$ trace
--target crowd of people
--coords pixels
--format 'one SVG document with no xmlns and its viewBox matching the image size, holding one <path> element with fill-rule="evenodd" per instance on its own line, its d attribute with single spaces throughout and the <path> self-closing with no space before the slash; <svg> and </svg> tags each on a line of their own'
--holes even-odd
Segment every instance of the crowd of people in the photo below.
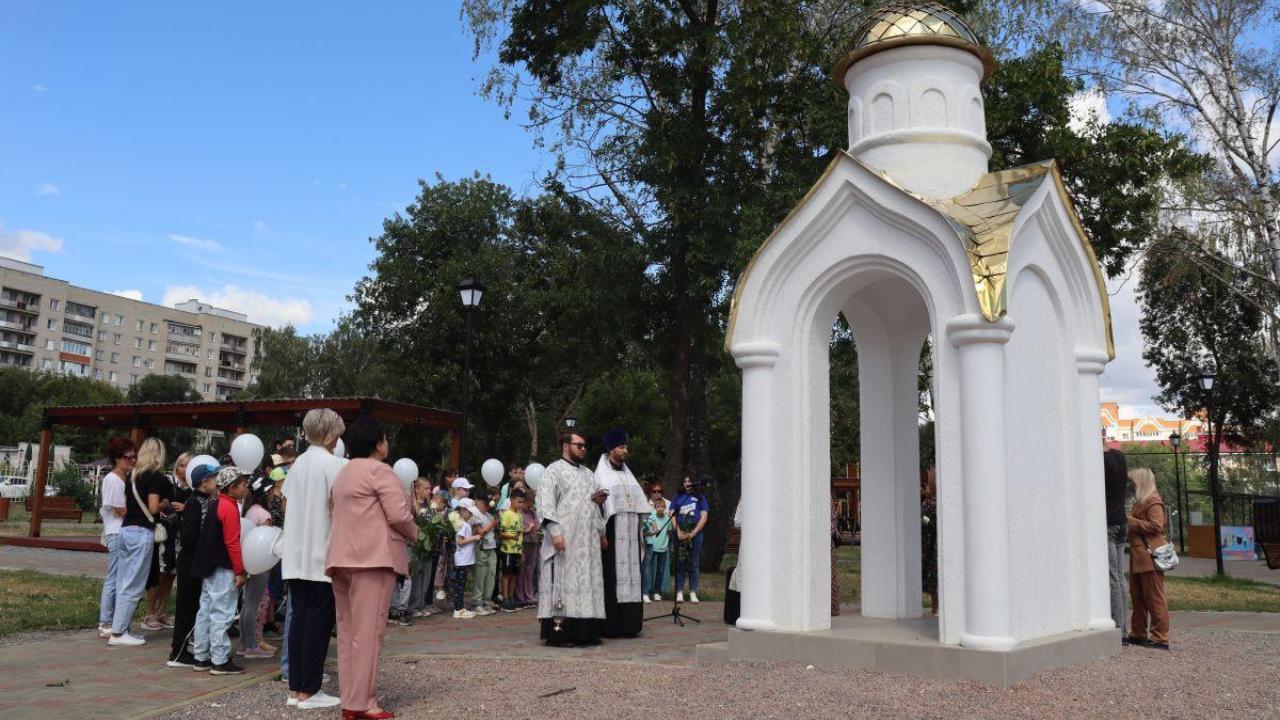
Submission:
<svg viewBox="0 0 1280 720">
<path fill-rule="evenodd" d="M 527 482 L 522 467 L 513 466 L 500 486 L 477 485 L 447 469 L 439 480 L 418 477 L 407 489 L 386 461 L 389 451 L 387 429 L 369 415 L 348 425 L 333 410 L 315 409 L 302 418 L 307 447 L 299 454 L 291 437 L 279 438 L 263 467 L 238 468 L 229 456 L 212 463 L 184 452 L 168 467 L 162 441 L 112 437 L 106 449 L 112 468 L 100 487 L 107 572 L 100 601 L 99 633 L 111 647 L 146 645 L 145 632 L 173 629 L 167 666 L 224 676 L 245 672 L 236 659 L 279 659 L 282 680 L 288 682 L 287 706 L 303 709 L 341 707 L 344 718 L 386 719 L 395 716 L 378 705 L 376 684 L 378 662 L 387 624 L 404 625 L 439 612 L 438 602 L 460 620 L 536 607 L 541 637 L 551 645 L 585 645 L 642 633 L 642 606 L 674 591 L 676 601 L 698 602 L 698 565 L 709 509 L 693 478 L 686 478 L 681 492 L 669 502 L 658 484 L 643 490 L 628 466 L 629 449 L 625 431 L 608 432 L 594 472 L 585 464 L 588 446 L 583 435 L 571 431 L 560 438 L 561 458 L 549 465 L 537 483 Z M 273 552 L 281 561 L 268 571 L 247 571 L 241 539 L 260 526 L 280 528 Z M 323 693 L 325 659 L 333 636 L 337 636 L 340 697 Z M 176 595 L 173 616 L 166 613 L 170 595 Z M 135 630 L 134 617 L 144 602 L 143 618 Z M 348 458 L 334 454 L 341 438 Z"/>
</svg>

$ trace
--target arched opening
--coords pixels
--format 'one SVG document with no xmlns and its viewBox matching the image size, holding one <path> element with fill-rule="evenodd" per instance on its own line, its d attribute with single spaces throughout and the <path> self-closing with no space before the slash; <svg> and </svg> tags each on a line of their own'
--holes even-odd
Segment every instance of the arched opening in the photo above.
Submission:
<svg viewBox="0 0 1280 720">
<path fill-rule="evenodd" d="M 858 553 L 861 575 L 858 596 L 863 616 L 882 618 L 914 618 L 922 615 L 921 416 L 920 372 L 922 351 L 928 347 L 932 326 L 928 305 L 919 290 L 906 278 L 890 270 L 877 269 L 860 272 L 833 291 L 834 301 L 827 307 L 838 307 L 831 337 L 829 423 L 833 470 L 845 467 L 837 453 L 849 453 L 856 447 L 859 507 L 854 512 L 861 541 Z M 856 363 L 856 377 L 851 377 L 849 363 Z M 837 557 L 832 557 L 831 571 L 838 570 Z"/>
</svg>

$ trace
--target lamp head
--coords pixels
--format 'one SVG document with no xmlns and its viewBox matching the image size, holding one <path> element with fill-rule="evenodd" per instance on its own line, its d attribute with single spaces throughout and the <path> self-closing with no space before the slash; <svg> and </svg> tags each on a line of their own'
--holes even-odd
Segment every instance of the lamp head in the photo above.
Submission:
<svg viewBox="0 0 1280 720">
<path fill-rule="evenodd" d="M 458 288 L 463 306 L 466 310 L 471 310 L 479 306 L 485 289 L 483 285 L 473 277 L 467 277 L 460 284 Z"/>
</svg>

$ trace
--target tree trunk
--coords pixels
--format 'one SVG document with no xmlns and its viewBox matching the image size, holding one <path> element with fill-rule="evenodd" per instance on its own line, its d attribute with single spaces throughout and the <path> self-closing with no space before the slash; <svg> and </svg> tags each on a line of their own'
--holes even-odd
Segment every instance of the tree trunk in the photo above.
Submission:
<svg viewBox="0 0 1280 720">
<path fill-rule="evenodd" d="M 684 271 L 678 268 L 674 271 L 675 289 L 677 301 L 674 330 L 674 348 L 670 379 L 668 411 L 668 425 L 664 446 L 662 481 L 668 490 L 678 487 L 685 470 L 685 455 L 687 435 L 687 412 L 691 367 L 693 324 L 698 320 L 694 316 L 692 299 L 689 295 L 687 277 Z"/>
</svg>

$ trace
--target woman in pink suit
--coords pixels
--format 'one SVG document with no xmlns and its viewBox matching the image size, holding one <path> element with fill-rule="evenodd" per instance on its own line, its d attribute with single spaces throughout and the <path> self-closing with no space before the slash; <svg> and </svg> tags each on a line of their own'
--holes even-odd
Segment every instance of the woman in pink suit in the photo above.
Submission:
<svg viewBox="0 0 1280 720">
<path fill-rule="evenodd" d="M 384 461 L 390 451 L 384 425 L 368 415 L 352 423 L 343 438 L 351 460 L 339 473 L 331 489 L 332 525 L 325 572 L 332 579 L 338 632 L 338 656 L 341 705 L 343 719 L 385 720 L 396 716 L 377 705 L 376 679 L 389 606 L 397 575 L 407 575 L 407 544 L 417 538 L 418 530 L 410 508 L 407 490 Z"/>
</svg>

